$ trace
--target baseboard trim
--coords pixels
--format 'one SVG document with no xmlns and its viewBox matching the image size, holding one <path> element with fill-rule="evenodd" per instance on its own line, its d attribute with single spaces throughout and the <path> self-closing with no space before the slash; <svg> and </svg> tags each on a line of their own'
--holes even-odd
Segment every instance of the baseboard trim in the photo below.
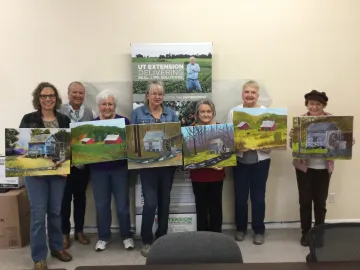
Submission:
<svg viewBox="0 0 360 270">
<path fill-rule="evenodd" d="M 266 229 L 274 229 L 272 230 L 279 229 L 299 229 L 300 227 L 300 221 L 284 221 L 282 222 L 265 222 Z M 334 223 L 349 222 L 351 223 L 360 222 L 360 219 L 330 219 L 325 221 L 327 223 Z M 84 228 L 84 232 L 88 234 L 97 234 L 97 229 L 95 225 L 93 226 L 85 226 Z M 224 231 L 232 231 L 236 229 L 235 224 L 233 223 L 224 223 L 222 227 Z M 119 231 L 119 227 L 117 226 L 112 226 L 110 230 L 114 233 L 118 233 Z M 136 225 L 132 224 L 132 230 L 135 231 L 135 226 Z M 74 229 L 72 228 L 71 234 L 75 233 L 74 232 Z M 135 234 L 135 238 L 139 238 L 139 236 Z M 251 225 L 249 222 L 249 229 L 251 229 Z"/>
</svg>

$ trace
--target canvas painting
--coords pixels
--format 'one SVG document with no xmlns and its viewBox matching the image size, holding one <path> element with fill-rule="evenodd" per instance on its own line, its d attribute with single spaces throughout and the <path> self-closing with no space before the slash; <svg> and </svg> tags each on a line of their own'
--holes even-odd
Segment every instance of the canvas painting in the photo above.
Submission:
<svg viewBox="0 0 360 270">
<path fill-rule="evenodd" d="M 286 149 L 287 145 L 287 108 L 237 108 L 233 114 L 233 119 L 236 149 L 239 151 L 268 149 Z"/>
<path fill-rule="evenodd" d="M 128 169 L 136 169 L 156 167 L 175 166 L 182 165 L 182 140 L 180 123 L 168 122 L 170 123 L 147 124 L 131 125 L 126 127 L 128 162 Z"/>
<path fill-rule="evenodd" d="M 305 116 L 301 117 L 293 117 L 293 126 L 292 153 L 294 158 L 310 158 L 333 159 L 339 159 L 346 160 L 352 158 L 353 123 L 353 116 Z"/>
<path fill-rule="evenodd" d="M 76 165 L 112 161 L 126 159 L 127 156 L 126 151 L 126 137 L 125 120 L 122 118 L 115 118 L 115 119 L 70 123 L 71 131 L 71 139 L 72 159 L 72 163 Z"/>
<path fill-rule="evenodd" d="M 221 168 L 221 167 L 236 166 L 236 161 L 234 137 L 234 128 L 233 124 L 215 124 L 213 125 L 204 125 L 183 127 L 181 128 L 183 139 L 184 169 L 212 168 L 216 167 Z"/>
<path fill-rule="evenodd" d="M 70 129 L 48 128 L 21 128 L 15 129 L 7 128 L 5 131 L 5 146 L 6 150 L 5 163 L 5 171 L 6 177 L 36 176 L 57 175 L 63 175 L 70 174 Z"/>
</svg>

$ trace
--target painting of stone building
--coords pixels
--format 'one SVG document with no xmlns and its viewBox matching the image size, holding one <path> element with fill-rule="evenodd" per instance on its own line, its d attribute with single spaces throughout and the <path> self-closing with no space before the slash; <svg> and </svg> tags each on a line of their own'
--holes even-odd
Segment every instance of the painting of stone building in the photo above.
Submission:
<svg viewBox="0 0 360 270">
<path fill-rule="evenodd" d="M 307 116 L 297 117 L 293 118 L 294 126 L 294 133 L 292 142 L 293 158 L 313 158 L 336 159 L 351 159 L 352 153 L 353 121 L 353 116 L 319 116 L 317 117 Z"/>
</svg>

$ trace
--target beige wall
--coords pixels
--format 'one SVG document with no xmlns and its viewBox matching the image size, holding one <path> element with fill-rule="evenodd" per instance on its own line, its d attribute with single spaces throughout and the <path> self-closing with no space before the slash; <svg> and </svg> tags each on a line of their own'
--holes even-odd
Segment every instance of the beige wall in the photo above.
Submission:
<svg viewBox="0 0 360 270">
<path fill-rule="evenodd" d="M 210 1 L 206 0 L 188 1 L 174 1 L 160 0 L 152 1 L 90 0 L 34 1 L 2 0 L 0 12 L 0 107 L 2 118 L 0 125 L 2 136 L 4 127 L 17 127 L 24 113 L 31 111 L 31 92 L 39 81 L 46 80 L 58 86 L 66 101 L 66 86 L 72 80 L 95 81 L 131 81 L 130 42 L 213 42 L 213 80 L 221 82 L 253 78 L 264 84 L 273 99 L 272 107 L 287 107 L 289 111 L 289 125 L 292 117 L 304 112 L 303 95 L 312 88 L 326 91 L 330 99 L 328 109 L 332 114 L 355 115 L 355 134 L 358 130 L 360 108 L 358 102 L 360 95 L 358 84 L 360 53 L 360 0 L 272 0 L 258 0 L 250 1 L 240 0 Z M 291 151 L 273 153 L 267 192 L 267 221 L 289 221 L 298 220 L 297 188 L 294 171 L 291 165 Z M 336 192 L 336 203 L 328 205 L 328 219 L 360 219 L 359 196 L 360 184 L 357 173 L 353 174 L 360 161 L 357 151 L 359 146 L 355 144 L 353 161 L 337 161 L 335 170 L 329 192 Z M 218 121 L 225 121 L 229 109 L 240 102 L 240 84 L 237 91 L 219 86 L 212 91 L 218 112 Z M 224 187 L 224 222 L 233 222 L 233 191 L 231 178 Z M 87 225 L 95 225 L 92 195 L 89 189 Z M 124 101 L 131 102 L 131 88 L 124 90 Z M 4 151 L 4 140 L 0 144 L 0 152 Z"/>
</svg>

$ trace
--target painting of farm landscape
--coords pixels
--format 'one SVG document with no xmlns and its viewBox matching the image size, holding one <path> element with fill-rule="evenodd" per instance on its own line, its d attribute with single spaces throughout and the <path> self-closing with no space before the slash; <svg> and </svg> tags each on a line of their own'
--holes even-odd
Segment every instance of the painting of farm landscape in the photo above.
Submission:
<svg viewBox="0 0 360 270">
<path fill-rule="evenodd" d="M 70 123 L 71 131 L 72 163 L 76 165 L 112 161 L 126 159 L 127 156 L 126 151 L 126 137 L 125 120 L 122 118 L 115 118 L 115 119 Z"/>
<path fill-rule="evenodd" d="M 168 122 L 169 123 L 145 124 L 131 125 L 126 127 L 128 161 L 128 169 L 135 169 L 156 167 L 177 166 L 182 165 L 182 140 L 180 123 L 176 123 Z"/>
<path fill-rule="evenodd" d="M 5 156 L 5 177 L 35 176 L 58 175 L 63 175 L 70 174 L 70 129 L 46 128 L 20 128 L 16 129 L 8 128 L 5 131 L 5 147 L 6 151 Z"/>
<path fill-rule="evenodd" d="M 310 158 L 333 159 L 350 160 L 352 157 L 353 123 L 353 116 L 304 116 L 302 117 L 293 117 L 293 123 L 292 154 L 294 158 Z"/>
<path fill-rule="evenodd" d="M 234 128 L 233 124 L 215 124 L 213 125 L 204 125 L 183 127 L 181 128 L 183 139 L 184 169 L 211 168 L 217 167 L 219 168 L 231 166 L 236 166 L 236 161 L 234 137 Z"/>
<path fill-rule="evenodd" d="M 233 119 L 235 138 L 235 143 L 237 151 L 272 149 L 286 149 L 287 137 L 287 108 L 237 108 L 233 113 Z"/>
</svg>

